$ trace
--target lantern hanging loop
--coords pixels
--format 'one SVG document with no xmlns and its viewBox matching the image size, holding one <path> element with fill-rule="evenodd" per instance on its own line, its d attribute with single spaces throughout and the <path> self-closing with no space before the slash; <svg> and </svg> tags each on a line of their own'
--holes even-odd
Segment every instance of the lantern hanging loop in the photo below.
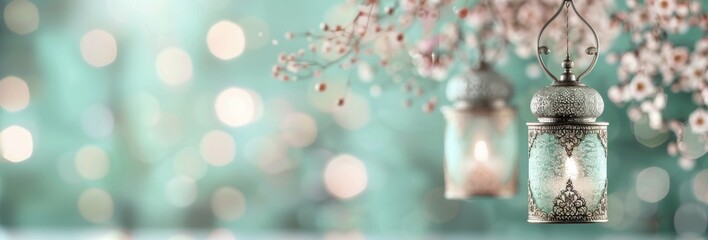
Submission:
<svg viewBox="0 0 708 240">
<path fill-rule="evenodd" d="M 599 54 L 599 39 L 597 34 L 593 27 L 583 18 L 577 10 L 573 0 L 563 0 L 563 2 L 555 13 L 543 26 L 537 38 L 537 58 L 541 66 L 547 75 L 553 79 L 554 84 L 564 82 L 578 82 L 592 70 L 596 64 Z M 545 30 L 560 14 L 564 7 L 567 12 L 570 7 L 572 7 L 574 13 L 590 30 L 594 37 L 595 42 L 595 46 L 588 47 L 585 51 L 586 54 L 594 56 L 589 66 L 576 78 L 569 70 L 573 67 L 573 63 L 570 59 L 568 52 L 569 48 L 569 44 L 566 47 L 567 54 L 563 64 L 565 70 L 563 75 L 560 79 L 553 74 L 547 67 L 541 55 L 546 55 L 550 53 L 550 49 L 546 46 L 541 46 L 540 44 L 542 35 Z M 566 16 L 567 25 L 566 28 L 566 41 L 569 43 L 569 25 L 568 16 Z"/>
</svg>

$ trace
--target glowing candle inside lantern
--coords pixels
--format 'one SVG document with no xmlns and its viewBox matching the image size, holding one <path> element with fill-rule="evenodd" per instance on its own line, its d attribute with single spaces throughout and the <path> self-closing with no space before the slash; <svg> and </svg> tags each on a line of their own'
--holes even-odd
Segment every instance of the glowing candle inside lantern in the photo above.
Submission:
<svg viewBox="0 0 708 240">
<path fill-rule="evenodd" d="M 486 142 L 484 141 L 479 141 L 475 143 L 474 152 L 475 161 L 476 160 L 482 162 L 487 161 L 489 157 L 489 153 Z"/>
<path fill-rule="evenodd" d="M 454 105 L 442 108 L 447 122 L 445 138 L 445 196 L 449 199 L 464 199 L 479 196 L 502 197 L 511 197 L 516 191 L 518 158 L 516 112 L 509 102 L 514 90 L 512 84 L 486 64 L 480 64 L 479 68 L 471 69 L 449 80 L 447 84 L 447 97 Z"/>
<path fill-rule="evenodd" d="M 577 179 L 579 172 L 579 170 L 576 161 L 573 157 L 567 157 L 565 165 L 565 168 L 567 176 L 573 180 Z"/>
</svg>

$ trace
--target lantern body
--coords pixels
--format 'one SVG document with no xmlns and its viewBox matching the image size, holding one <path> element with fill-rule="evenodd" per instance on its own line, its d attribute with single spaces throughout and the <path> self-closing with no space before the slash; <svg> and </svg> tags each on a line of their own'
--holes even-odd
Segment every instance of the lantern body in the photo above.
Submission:
<svg viewBox="0 0 708 240">
<path fill-rule="evenodd" d="M 582 223 L 607 221 L 607 123 L 594 121 L 603 113 L 604 103 L 598 91 L 576 81 L 557 82 L 536 92 L 531 101 L 531 111 L 539 119 L 539 123 L 528 123 L 529 162 L 528 201 L 529 206 L 528 221 L 535 223 Z"/>
<path fill-rule="evenodd" d="M 607 222 L 607 123 L 589 123 L 529 123 L 529 177 L 528 186 L 529 222 L 550 223 Z"/>
<path fill-rule="evenodd" d="M 449 199 L 462 199 L 478 196 L 509 197 L 516 193 L 518 169 L 517 163 L 518 159 L 517 145 L 518 131 L 515 108 L 508 105 L 513 93 L 513 88 L 510 82 L 487 65 L 482 63 L 478 68 L 467 71 L 452 79 L 448 82 L 446 94 L 453 105 L 443 108 L 443 113 L 447 122 L 445 141 L 445 162 L 444 167 L 446 192 L 445 196 Z"/>
<path fill-rule="evenodd" d="M 447 123 L 445 139 L 445 196 L 449 199 L 461 199 L 479 196 L 509 197 L 514 195 L 517 187 L 518 165 L 518 153 L 517 149 L 518 131 L 515 108 L 509 107 L 504 107 L 492 109 L 463 109 L 448 107 L 443 110 Z"/>
<path fill-rule="evenodd" d="M 595 121 L 604 111 L 604 101 L 596 90 L 585 85 L 581 81 L 593 68 L 598 59 L 599 39 L 594 29 L 578 12 L 572 0 L 564 0 L 558 10 L 542 27 L 536 42 L 538 60 L 542 68 L 553 81 L 551 85 L 544 88 L 535 93 L 531 101 L 531 111 L 538 119 L 539 123 L 527 123 L 529 135 L 528 221 L 534 223 L 587 223 L 607 221 L 607 123 Z M 571 9 L 588 28 L 594 37 L 594 46 L 586 48 L 585 53 L 593 57 L 588 67 L 577 76 L 573 72 L 574 63 L 570 58 L 567 44 L 565 59 L 560 63 L 563 70 L 559 77 L 552 74 L 545 64 L 542 56 L 550 53 L 549 47 L 541 45 L 541 38 L 545 29 L 556 19 L 565 7 L 566 39 L 569 39 L 570 26 L 569 15 Z"/>
</svg>

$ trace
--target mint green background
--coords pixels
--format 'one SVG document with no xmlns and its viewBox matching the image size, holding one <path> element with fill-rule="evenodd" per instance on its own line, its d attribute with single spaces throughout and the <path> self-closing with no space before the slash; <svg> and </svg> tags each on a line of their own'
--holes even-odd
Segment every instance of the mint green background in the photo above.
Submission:
<svg viewBox="0 0 708 240">
<path fill-rule="evenodd" d="M 624 109 L 612 105 L 604 94 L 616 80 L 616 66 L 600 61 L 595 71 L 586 78 L 586 83 L 604 95 L 606 104 L 605 111 L 598 121 L 610 122 L 608 164 L 609 193 L 627 197 L 626 203 L 639 209 L 639 216 L 620 230 L 602 225 L 533 225 L 527 223 L 527 196 L 524 190 L 507 200 L 483 199 L 453 202 L 442 200 L 444 120 L 441 113 L 424 114 L 418 109 L 423 100 L 417 100 L 411 110 L 400 106 L 404 97 L 397 86 L 384 89 L 385 94 L 378 99 L 369 98 L 372 120 L 362 129 L 350 131 L 333 124 L 332 116 L 315 111 L 304 96 L 313 82 L 284 83 L 270 78 L 270 69 L 278 53 L 294 51 L 306 45 L 283 41 L 281 33 L 291 30 L 313 29 L 322 21 L 323 15 L 335 2 L 320 0 L 281 1 L 274 0 L 198 1 L 176 0 L 162 10 L 176 16 L 168 21 L 157 19 L 133 19 L 120 25 L 109 18 L 103 1 L 76 0 L 60 1 L 36 1 L 40 14 L 39 30 L 26 36 L 19 36 L 9 31 L 4 24 L 0 27 L 0 76 L 16 75 L 27 81 L 32 95 L 30 107 L 18 113 L 0 112 L 0 129 L 17 123 L 33 133 L 35 144 L 33 157 L 19 165 L 0 161 L 0 225 L 7 229 L 67 229 L 115 226 L 146 229 L 180 228 L 203 229 L 226 227 L 239 233 L 258 234 L 289 232 L 323 233 L 332 230 L 359 230 L 372 235 L 427 234 L 472 234 L 512 236 L 599 236 L 613 234 L 674 234 L 673 215 L 682 202 L 696 203 L 706 209 L 691 193 L 691 181 L 697 172 L 708 167 L 705 156 L 697 160 L 695 170 L 680 170 L 677 159 L 667 156 L 664 145 L 649 149 L 636 141 Z M 205 178 L 198 181 L 199 195 L 195 204 L 186 209 L 179 209 L 165 203 L 163 185 L 170 178 L 171 166 L 164 161 L 179 149 L 164 147 L 147 138 L 141 126 L 131 125 L 130 118 L 141 116 L 140 107 L 128 104 L 134 94 L 145 92 L 157 96 L 163 110 L 176 113 L 186 126 L 185 140 L 178 145 L 197 147 L 203 134 L 216 128 L 232 134 L 237 143 L 236 161 L 223 168 L 210 167 Z M 281 121 L 275 113 L 276 99 L 286 99 L 299 111 L 309 112 L 316 120 L 319 127 L 318 140 L 309 148 L 289 150 L 289 156 L 298 166 L 278 176 L 268 176 L 244 158 L 239 144 L 277 130 Z M 223 18 L 237 22 L 249 15 L 261 18 L 268 24 L 270 36 L 281 40 L 279 45 L 246 51 L 233 61 L 219 61 L 209 53 L 204 40 L 210 26 Z M 321 175 L 328 159 L 323 152 L 352 154 L 363 160 L 369 174 L 369 184 L 378 186 L 349 201 L 342 201 L 329 197 L 321 184 Z M 220 91 L 231 86 L 253 89 L 264 100 L 264 113 L 259 121 L 242 128 L 230 128 L 220 123 L 213 114 L 213 100 Z M 187 88 L 166 88 L 154 71 L 154 57 L 159 50 L 154 48 L 160 34 L 173 38 L 175 44 L 191 54 L 194 65 L 194 77 Z M 88 143 L 108 149 L 111 159 L 111 171 L 103 181 L 65 183 L 60 179 L 58 167 L 67 164 L 78 149 Z M 533 93 L 549 83 L 545 78 L 531 79 L 525 75 L 526 65 L 536 63 L 534 59 L 519 59 L 512 56 L 508 62 L 495 67 L 515 84 L 516 94 L 513 101 L 519 110 L 519 124 L 536 121 L 527 107 Z M 91 68 L 80 56 L 79 42 L 83 34 L 94 28 L 103 28 L 114 34 L 118 43 L 118 58 L 106 68 Z M 88 187 L 101 187 L 112 194 L 116 208 L 113 220 L 103 225 L 91 224 L 82 218 L 76 207 L 79 194 Z M 214 190 L 225 185 L 238 187 L 248 199 L 247 212 L 239 221 L 223 222 L 211 217 L 209 197 Z M 634 188 L 637 172 L 655 165 L 667 170 L 671 177 L 670 193 L 654 205 L 637 200 Z M 80 119 L 85 107 L 101 102 L 112 108 L 117 117 L 114 137 L 99 141 L 93 140 L 83 132 Z M 688 96 L 670 96 L 668 115 L 685 116 L 694 108 Z M 459 204 L 459 214 L 448 222 L 433 221 L 446 205 Z M 692 30 L 689 34 L 672 38 L 677 44 L 692 47 L 700 32 Z M 520 125 L 517 151 L 526 153 L 526 128 Z M 528 162 L 522 156 L 519 183 L 524 186 L 527 176 Z M 128 150 L 136 146 L 154 164 L 146 164 Z M 145 21 L 166 25 L 169 31 L 154 33 Z M 611 49 L 629 49 L 627 36 L 622 36 Z M 351 91 L 368 97 L 368 86 L 353 84 Z M 333 71 L 330 76 L 349 76 L 346 72 Z M 442 89 L 436 89 L 438 95 L 445 105 Z M 385 81 L 387 76 L 377 74 L 376 81 Z"/>
</svg>

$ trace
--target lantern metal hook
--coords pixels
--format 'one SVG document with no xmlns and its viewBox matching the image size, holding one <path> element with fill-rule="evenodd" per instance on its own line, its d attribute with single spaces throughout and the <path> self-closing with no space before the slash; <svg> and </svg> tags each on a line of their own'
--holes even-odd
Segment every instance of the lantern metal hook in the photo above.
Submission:
<svg viewBox="0 0 708 240">
<path fill-rule="evenodd" d="M 544 24 L 538 36 L 537 41 L 537 58 L 543 69 L 548 76 L 552 78 L 554 82 L 560 82 L 559 78 L 554 75 L 547 67 L 541 55 L 546 55 L 550 53 L 550 49 L 546 46 L 541 46 L 540 44 L 543 33 L 550 24 L 552 22 L 559 16 L 564 7 L 567 7 L 568 3 L 572 7 L 573 11 L 579 18 L 590 30 L 594 37 L 595 41 L 595 46 L 588 47 L 584 52 L 589 55 L 593 55 L 593 58 L 588 68 L 583 71 L 577 78 L 578 82 L 592 70 L 596 64 L 599 56 L 599 48 L 600 48 L 598 35 L 595 30 L 580 14 L 577 10 L 573 0 L 563 0 L 563 2 L 558 9 L 554 15 Z"/>
</svg>

